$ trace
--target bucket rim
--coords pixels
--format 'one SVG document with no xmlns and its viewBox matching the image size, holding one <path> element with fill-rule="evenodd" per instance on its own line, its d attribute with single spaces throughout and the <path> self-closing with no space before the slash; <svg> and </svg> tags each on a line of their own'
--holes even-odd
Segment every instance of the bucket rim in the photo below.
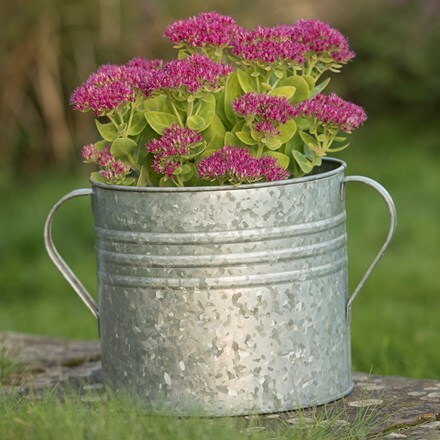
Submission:
<svg viewBox="0 0 440 440">
<path fill-rule="evenodd" d="M 347 167 L 345 162 L 337 158 L 325 157 L 322 162 L 332 164 L 336 167 L 331 170 L 301 177 L 294 178 L 270 182 L 263 182 L 251 184 L 244 184 L 236 186 L 230 185 L 178 187 L 138 187 L 119 185 L 112 185 L 96 181 L 91 178 L 89 180 L 93 187 L 107 190 L 116 191 L 141 192 L 158 192 L 162 193 L 189 192 L 233 191 L 236 191 L 263 188 L 277 187 L 314 181 L 328 178 L 344 171 Z"/>
</svg>

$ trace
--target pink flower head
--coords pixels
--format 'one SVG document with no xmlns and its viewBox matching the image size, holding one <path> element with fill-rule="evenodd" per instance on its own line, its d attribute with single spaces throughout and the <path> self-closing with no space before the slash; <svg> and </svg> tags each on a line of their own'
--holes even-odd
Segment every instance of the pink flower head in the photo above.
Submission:
<svg viewBox="0 0 440 440">
<path fill-rule="evenodd" d="M 225 64 L 215 62 L 208 57 L 196 54 L 182 59 L 170 61 L 163 66 L 163 68 L 152 72 L 146 90 L 147 94 L 166 89 L 185 91 L 190 94 L 194 94 L 202 89 L 213 90 L 217 89 L 221 84 L 222 79 L 232 72 L 232 67 Z"/>
<path fill-rule="evenodd" d="M 230 146 L 226 146 L 200 161 L 197 165 L 198 172 L 202 179 L 215 180 L 219 180 L 222 182 L 228 182 L 232 184 L 248 183 L 252 183 L 260 181 L 268 181 L 283 180 L 289 177 L 289 172 L 278 165 L 275 158 L 267 156 L 256 158 L 252 156 L 248 149 L 244 148 Z"/>
<path fill-rule="evenodd" d="M 266 65 L 287 63 L 288 64 L 294 63 L 299 65 L 305 62 L 304 54 L 308 51 L 308 47 L 300 42 L 292 40 L 290 36 L 290 32 L 283 27 L 279 26 L 275 27 L 263 27 L 259 26 L 251 31 L 242 30 L 238 34 L 236 39 L 233 43 L 232 54 L 244 60 L 252 62 L 261 63 Z"/>
<path fill-rule="evenodd" d="M 346 101 L 333 93 L 330 95 L 319 94 L 311 99 L 303 101 L 294 107 L 294 116 L 307 116 L 319 119 L 323 124 L 327 124 L 332 126 L 336 126 L 347 132 L 357 128 L 367 119 L 367 115 L 362 107 Z"/>
<path fill-rule="evenodd" d="M 105 146 L 104 148 L 98 151 L 97 156 L 97 164 L 102 168 L 112 168 L 113 164 L 117 161 L 114 157 L 110 152 L 110 148 L 109 146 Z"/>
<path fill-rule="evenodd" d="M 99 173 L 105 180 L 108 184 L 121 184 L 125 178 L 131 171 L 130 167 L 126 164 L 119 160 L 115 160 L 109 164 L 106 168 L 100 170 Z"/>
<path fill-rule="evenodd" d="M 263 131 L 272 132 L 276 129 L 278 124 L 283 124 L 293 117 L 294 108 L 285 97 L 272 96 L 265 94 L 259 94 L 250 92 L 243 95 L 235 100 L 232 105 L 233 108 L 236 113 L 244 117 L 250 117 L 251 120 L 255 119 L 266 122 L 266 124 L 258 124 L 259 131 Z M 272 128 L 269 127 L 268 123 L 272 124 Z"/>
<path fill-rule="evenodd" d="M 137 90 L 144 92 L 148 85 L 150 76 L 150 72 L 160 69 L 163 65 L 163 61 L 158 59 L 147 60 L 147 59 L 141 57 L 137 57 L 130 60 L 126 65 L 126 81 L 130 84 Z"/>
<path fill-rule="evenodd" d="M 94 144 L 86 144 L 82 150 L 82 155 L 86 163 L 95 163 L 99 165 L 100 169 L 99 174 L 104 178 L 107 183 L 114 184 L 122 183 L 124 179 L 131 171 L 131 167 L 121 161 L 116 159 L 110 152 L 110 147 L 106 146 L 101 149 L 97 149 Z"/>
<path fill-rule="evenodd" d="M 170 41 L 177 44 L 183 43 L 193 47 L 211 46 L 226 46 L 230 45 L 232 39 L 236 33 L 237 26 L 235 22 L 231 17 L 225 16 L 215 12 L 209 12 L 207 13 L 201 13 L 196 16 L 183 20 L 176 21 L 167 27 L 164 34 Z"/>
<path fill-rule="evenodd" d="M 120 66 L 112 66 L 108 65 L 104 66 L 95 73 L 91 74 L 85 83 L 75 89 L 71 96 L 70 101 L 75 110 L 85 111 L 93 110 L 98 117 L 130 102 L 134 101 L 135 97 L 135 92 L 131 84 L 122 78 L 122 74 Z"/>
<path fill-rule="evenodd" d="M 180 159 L 184 156 L 188 156 L 193 148 L 197 146 L 203 139 L 199 133 L 188 128 L 183 128 L 177 125 L 172 125 L 164 130 L 164 134 L 161 138 L 152 140 L 146 144 L 147 151 L 153 153 L 154 157 L 153 167 L 157 173 L 166 175 L 171 178 L 174 172 L 181 164 Z"/>
<path fill-rule="evenodd" d="M 98 70 L 90 75 L 86 81 L 73 92 L 70 101 L 75 110 L 86 111 L 93 110 L 97 116 L 101 116 L 135 100 L 136 94 L 139 90 L 144 90 L 149 77 L 149 72 L 161 67 L 161 60 L 147 60 L 140 58 L 135 58 L 126 65 L 113 65 L 109 64 L 101 66 Z"/>
<path fill-rule="evenodd" d="M 255 131 L 269 135 L 275 136 L 280 134 L 280 132 L 276 125 L 272 122 L 266 120 L 262 120 L 254 124 L 254 127 Z"/>
<path fill-rule="evenodd" d="M 260 166 L 264 172 L 265 180 L 270 181 L 275 181 L 288 179 L 290 177 L 290 173 L 285 169 L 278 165 L 276 159 L 273 157 L 268 156 L 264 156 L 259 158 Z"/>
<path fill-rule="evenodd" d="M 163 60 L 158 59 L 154 59 L 150 60 L 140 57 L 136 57 L 132 59 L 127 63 L 127 67 L 133 67 L 140 68 L 147 71 L 153 70 L 161 68 L 163 64 Z"/>
<path fill-rule="evenodd" d="M 94 144 L 88 144 L 83 146 L 82 153 L 81 153 L 85 163 L 97 163 L 98 156 L 98 152 L 96 149 Z"/>
<path fill-rule="evenodd" d="M 349 50 L 349 46 L 346 38 L 337 30 L 331 27 L 327 24 L 318 20 L 310 20 L 300 19 L 292 26 L 283 26 L 290 34 L 292 39 L 307 46 L 312 51 L 318 54 L 328 53 L 335 61 L 342 62 L 347 62 L 355 56 L 355 53 Z"/>
</svg>

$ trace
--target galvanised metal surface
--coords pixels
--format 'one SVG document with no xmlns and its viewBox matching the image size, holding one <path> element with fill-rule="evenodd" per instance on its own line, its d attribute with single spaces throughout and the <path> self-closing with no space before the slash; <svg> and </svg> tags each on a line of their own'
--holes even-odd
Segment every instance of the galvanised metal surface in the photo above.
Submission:
<svg viewBox="0 0 440 440">
<path fill-rule="evenodd" d="M 99 316 L 103 372 L 106 381 L 114 386 L 134 389 L 156 408 L 179 414 L 188 414 L 198 410 L 207 415 L 233 415 L 282 411 L 329 402 L 347 394 L 352 390 L 350 351 L 350 320 L 348 315 L 347 260 L 343 189 L 345 163 L 327 159 L 320 174 L 282 182 L 229 187 L 175 188 L 130 188 L 93 183 L 92 204 L 95 220 L 98 267 L 99 309 L 73 274 L 64 272 L 64 263 L 51 242 L 50 229 L 53 213 L 63 201 L 88 192 L 75 192 L 61 200 L 49 215 L 45 236 L 49 252 L 57 265 L 94 314 Z M 388 239 L 394 231 L 394 222 Z"/>
</svg>

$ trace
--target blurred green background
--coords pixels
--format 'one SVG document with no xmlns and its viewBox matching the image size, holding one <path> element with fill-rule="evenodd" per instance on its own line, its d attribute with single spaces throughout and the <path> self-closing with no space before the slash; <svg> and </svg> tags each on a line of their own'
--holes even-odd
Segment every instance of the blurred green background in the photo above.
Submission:
<svg viewBox="0 0 440 440">
<path fill-rule="evenodd" d="M 369 116 L 367 123 L 352 135 L 350 148 L 337 156 L 348 162 L 348 174 L 364 174 L 381 182 L 394 197 L 399 215 L 398 232 L 390 248 L 355 302 L 352 327 L 353 369 L 385 374 L 440 378 L 439 312 L 440 308 L 440 144 L 438 135 L 440 100 L 440 2 L 436 0 L 349 0 L 256 0 L 249 2 L 230 0 L 131 0 L 40 0 L 13 2 L 0 0 L 0 331 L 10 330 L 76 338 L 97 338 L 96 322 L 48 259 L 43 246 L 43 224 L 49 209 L 65 192 L 88 185 L 89 168 L 80 162 L 81 145 L 95 140 L 93 116 L 73 112 L 67 101 L 74 88 L 102 63 L 123 63 L 135 56 L 170 58 L 176 54 L 161 34 L 168 23 L 200 12 L 214 10 L 234 17 L 238 23 L 248 27 L 292 22 L 299 18 L 318 18 L 341 30 L 348 38 L 357 56 L 329 86 L 340 95 L 365 107 Z M 350 284 L 353 289 L 384 240 L 389 223 L 386 208 L 380 198 L 371 189 L 354 184 L 348 188 L 347 200 L 350 270 Z M 55 220 L 54 235 L 61 252 L 90 290 L 96 290 L 92 221 L 89 200 L 75 200 L 60 210 Z"/>
</svg>

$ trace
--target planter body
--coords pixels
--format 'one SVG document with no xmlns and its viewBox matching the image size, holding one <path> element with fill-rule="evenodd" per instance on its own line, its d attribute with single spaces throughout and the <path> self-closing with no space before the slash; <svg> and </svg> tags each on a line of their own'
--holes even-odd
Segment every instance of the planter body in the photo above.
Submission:
<svg viewBox="0 0 440 440">
<path fill-rule="evenodd" d="M 334 160 L 325 160 L 319 174 L 280 182 L 232 187 L 168 188 L 136 188 L 112 186 L 92 182 L 92 190 L 79 190 L 66 196 L 53 209 L 46 224 L 46 244 L 51 257 L 99 321 L 104 380 L 114 388 L 126 388 L 136 391 L 156 410 L 178 414 L 233 415 L 276 412 L 322 404 L 342 397 L 352 390 L 350 351 L 350 319 L 347 280 L 347 258 L 344 195 L 344 163 Z M 99 295 L 99 308 L 53 247 L 50 230 L 53 213 L 68 198 L 91 193 L 95 221 Z M 356 290 L 355 295 L 388 245 L 395 228 L 394 207 L 388 193 L 371 179 L 353 176 L 345 179 L 357 180 L 375 186 L 388 203 L 393 222 L 387 241 Z"/>
<path fill-rule="evenodd" d="M 352 389 L 350 358 L 350 331 L 345 309 L 348 300 L 345 210 L 341 195 L 344 167 L 337 171 L 302 182 L 292 180 L 274 185 L 255 185 L 251 187 L 164 192 L 150 187 L 144 191 L 120 191 L 108 186 L 94 186 L 92 195 L 98 262 L 100 330 L 104 379 L 108 382 L 140 391 L 146 399 L 176 413 L 187 413 L 201 409 L 212 416 L 280 411 L 323 403 L 342 397 Z"/>
</svg>

